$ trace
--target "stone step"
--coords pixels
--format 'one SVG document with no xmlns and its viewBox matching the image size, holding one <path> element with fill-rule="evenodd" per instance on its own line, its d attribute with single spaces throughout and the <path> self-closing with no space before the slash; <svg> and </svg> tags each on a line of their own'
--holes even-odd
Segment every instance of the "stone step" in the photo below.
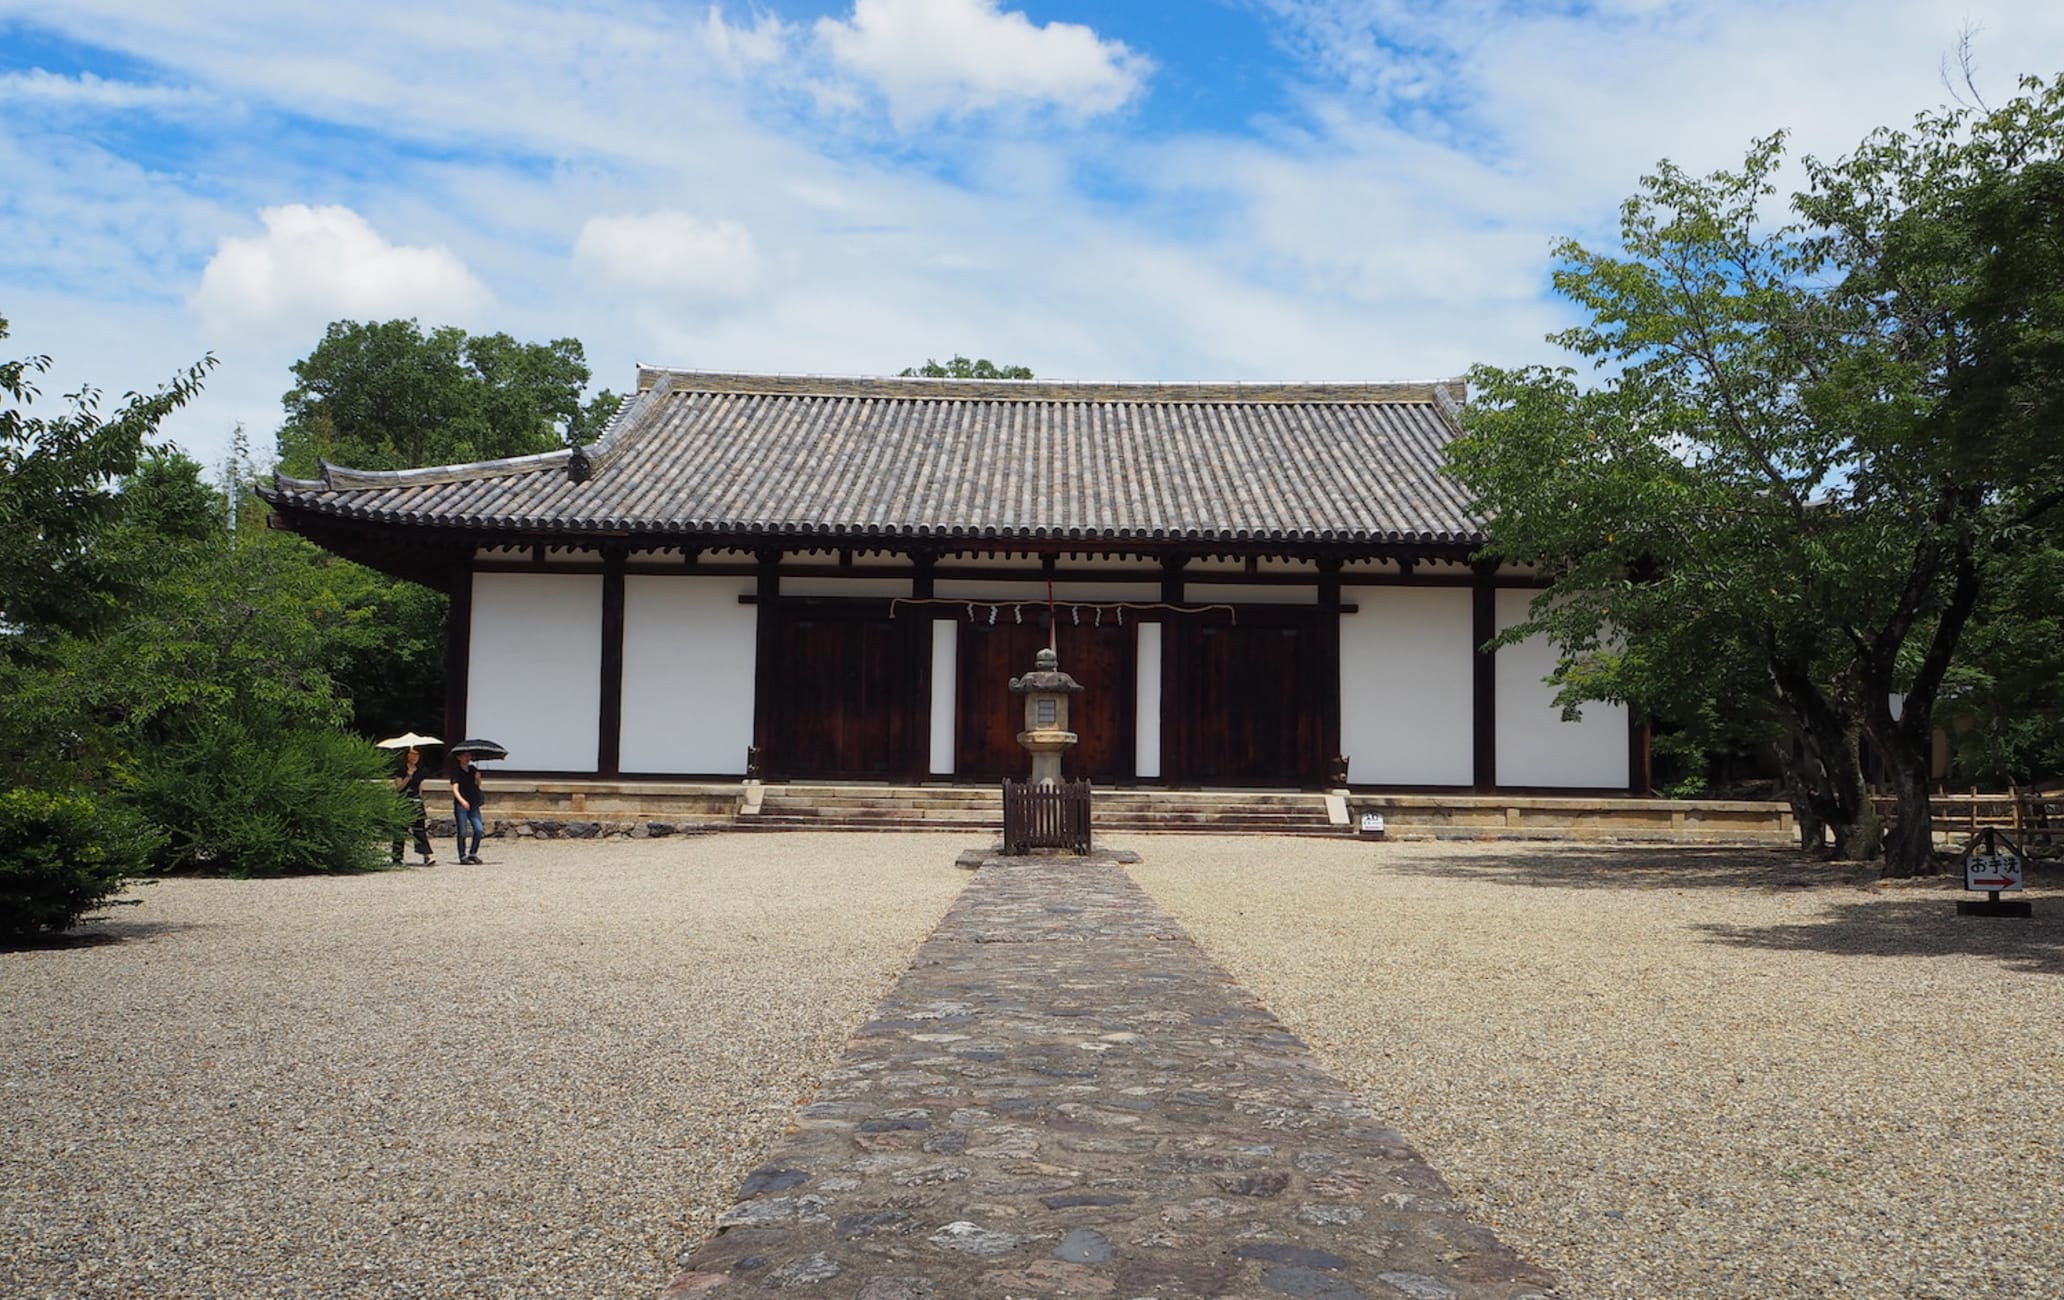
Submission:
<svg viewBox="0 0 2064 1300">
<path fill-rule="evenodd" d="M 816 800 L 768 796 L 762 800 L 761 807 L 766 810 L 800 808 L 907 810 L 926 809 L 979 812 L 1000 810 L 1000 800 L 982 801 L 932 801 L 904 799 Z"/>
<path fill-rule="evenodd" d="M 1097 808 L 1124 811 L 1254 812 L 1281 815 L 1324 815 L 1324 803 L 1318 795 L 1298 801 L 1233 798 L 1212 799 L 1137 797 L 1096 794 L 1093 799 Z M 762 799 L 764 808 L 820 807 L 825 808 L 930 808 L 999 810 L 1002 802 L 998 796 L 939 798 L 904 796 L 870 796 L 813 798 L 770 793 Z"/>
<path fill-rule="evenodd" d="M 1194 834 L 1198 836 L 1343 836 L 1342 827 L 1309 821 L 1208 821 L 1204 819 L 1099 819 L 1092 826 L 1093 834 Z M 781 813 L 763 813 L 758 817 L 742 817 L 736 829 L 770 833 L 776 830 L 851 830 L 857 832 L 900 830 L 938 830 L 942 832 L 1002 832 L 1000 819 L 944 819 L 940 817 L 795 817 Z"/>
</svg>

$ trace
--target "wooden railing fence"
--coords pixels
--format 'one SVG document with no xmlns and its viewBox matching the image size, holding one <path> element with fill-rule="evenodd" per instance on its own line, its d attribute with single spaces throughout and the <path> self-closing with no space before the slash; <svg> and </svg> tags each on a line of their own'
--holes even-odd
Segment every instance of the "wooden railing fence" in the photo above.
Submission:
<svg viewBox="0 0 2064 1300">
<path fill-rule="evenodd" d="M 1966 793 L 1937 792 L 1931 795 L 1931 828 L 1935 834 L 1962 841 L 1989 827 L 2010 832 L 2030 852 L 2064 852 L 2064 789 L 2042 790 L 2018 790 L 1987 793 L 1973 789 Z M 1880 817 L 1889 822 L 1895 814 L 1896 801 L 1881 795 L 1873 800 Z"/>
<path fill-rule="evenodd" d="M 1091 851 L 1091 784 L 1087 780 L 1051 785 L 1043 785 L 1004 779 L 1002 789 L 1004 851 L 1013 856 L 1041 848 L 1056 849 L 1085 854 Z"/>
</svg>

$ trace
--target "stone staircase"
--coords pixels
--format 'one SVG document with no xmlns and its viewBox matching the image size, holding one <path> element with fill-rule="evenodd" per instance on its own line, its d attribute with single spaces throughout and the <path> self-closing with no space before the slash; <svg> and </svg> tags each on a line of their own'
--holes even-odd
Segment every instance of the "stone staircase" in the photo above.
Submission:
<svg viewBox="0 0 2064 1300">
<path fill-rule="evenodd" d="M 996 787 L 977 787 L 795 784 L 764 786 L 758 812 L 742 812 L 735 824 L 741 830 L 943 830 L 995 834 L 1001 830 L 1001 791 Z M 1094 830 L 1098 833 L 1143 832 L 1167 833 L 1341 835 L 1349 829 L 1330 820 L 1325 796 L 1308 793 L 1241 791 L 1182 791 L 1100 789 L 1094 794 Z"/>
</svg>

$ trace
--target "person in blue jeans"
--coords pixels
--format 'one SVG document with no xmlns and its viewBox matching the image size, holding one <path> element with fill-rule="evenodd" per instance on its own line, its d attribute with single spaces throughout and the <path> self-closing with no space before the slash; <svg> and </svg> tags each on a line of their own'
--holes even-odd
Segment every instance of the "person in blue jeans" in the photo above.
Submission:
<svg viewBox="0 0 2064 1300">
<path fill-rule="evenodd" d="M 459 862 L 463 864 L 479 864 L 478 850 L 484 833 L 484 822 L 481 811 L 482 791 L 479 774 L 474 766 L 472 753 L 453 754 L 454 768 L 451 783 L 454 801 L 454 820 Z M 471 847 L 469 851 L 467 835 L 471 830 Z"/>
</svg>

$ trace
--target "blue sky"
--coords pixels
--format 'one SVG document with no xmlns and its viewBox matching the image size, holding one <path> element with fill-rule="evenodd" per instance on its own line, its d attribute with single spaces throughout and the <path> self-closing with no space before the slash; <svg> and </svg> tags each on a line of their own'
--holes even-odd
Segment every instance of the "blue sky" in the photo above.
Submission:
<svg viewBox="0 0 2064 1300">
<path fill-rule="evenodd" d="M 600 386 L 627 387 L 635 363 L 790 372 L 883 373 L 957 351 L 1028 365 L 1045 378 L 1418 380 L 1555 357 L 1542 338 L 1569 318 L 1546 289 L 1554 239 L 1609 240 L 1618 204 L 1659 157 L 1704 170 L 1737 162 L 1752 135 L 1789 128 L 1800 151 L 1831 155 L 1946 99 L 1940 65 L 1968 28 L 1984 90 L 2005 98 L 2016 75 L 2064 68 L 2064 7 L 2044 0 L 1109 0 L 810 0 L 712 5 L 677 0 L 489 0 L 249 4 L 247 0 L 0 0 L 0 313 L 12 322 L 6 354 L 53 353 L 52 395 L 87 380 L 113 393 L 152 386 L 209 350 L 222 361 L 205 394 L 169 431 L 203 460 L 222 456 L 235 423 L 269 449 L 289 371 L 333 319 L 407 316 L 532 339 L 580 337 Z"/>
</svg>

